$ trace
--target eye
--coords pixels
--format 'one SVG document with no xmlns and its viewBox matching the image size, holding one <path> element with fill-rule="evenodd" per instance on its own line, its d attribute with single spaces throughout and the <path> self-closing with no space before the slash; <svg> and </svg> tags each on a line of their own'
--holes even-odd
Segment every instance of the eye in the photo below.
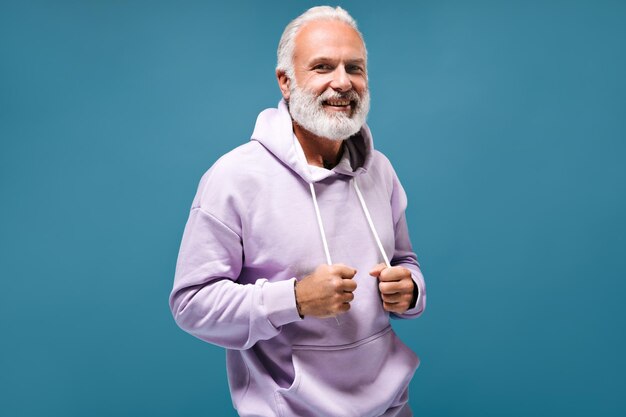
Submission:
<svg viewBox="0 0 626 417">
<path fill-rule="evenodd" d="M 346 72 L 352 74 L 360 74 L 364 72 L 364 70 L 362 66 L 350 64 L 346 66 Z"/>
<path fill-rule="evenodd" d="M 330 65 L 326 64 L 316 64 L 313 68 L 314 71 L 321 72 L 328 72 L 332 70 L 332 68 Z"/>
</svg>

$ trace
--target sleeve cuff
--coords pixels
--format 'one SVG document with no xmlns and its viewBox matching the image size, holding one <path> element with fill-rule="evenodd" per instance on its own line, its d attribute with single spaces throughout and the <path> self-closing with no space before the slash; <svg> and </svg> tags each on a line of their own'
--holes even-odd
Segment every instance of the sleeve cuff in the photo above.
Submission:
<svg viewBox="0 0 626 417">
<path fill-rule="evenodd" d="M 278 327 L 293 322 L 301 320 L 297 310 L 294 292 L 295 277 L 285 281 L 271 282 L 267 282 L 263 287 L 263 303 L 267 312 L 268 319 L 274 327 Z"/>
</svg>

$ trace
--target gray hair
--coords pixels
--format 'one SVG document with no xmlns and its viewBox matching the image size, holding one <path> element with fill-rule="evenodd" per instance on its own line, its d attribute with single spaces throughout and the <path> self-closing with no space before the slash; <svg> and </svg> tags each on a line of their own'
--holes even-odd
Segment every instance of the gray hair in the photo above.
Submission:
<svg viewBox="0 0 626 417">
<path fill-rule="evenodd" d="M 277 71 L 284 71 L 290 79 L 294 79 L 293 57 L 295 46 L 295 38 L 298 32 L 305 24 L 313 21 L 326 20 L 335 20 L 346 23 L 356 31 L 364 45 L 366 58 L 367 60 L 367 51 L 365 47 L 365 43 L 362 35 L 358 29 L 356 22 L 352 16 L 345 10 L 338 6 L 334 8 L 330 6 L 317 6 L 309 9 L 289 23 L 286 27 L 280 39 L 277 51 Z"/>
</svg>

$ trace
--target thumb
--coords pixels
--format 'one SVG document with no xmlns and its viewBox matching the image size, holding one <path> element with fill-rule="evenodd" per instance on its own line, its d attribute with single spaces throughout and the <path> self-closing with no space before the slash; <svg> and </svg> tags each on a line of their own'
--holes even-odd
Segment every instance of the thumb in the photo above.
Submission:
<svg viewBox="0 0 626 417">
<path fill-rule="evenodd" d="M 372 276 L 378 278 L 383 270 L 386 268 L 386 264 L 382 263 L 380 263 L 373 267 L 371 271 L 368 273 Z"/>
</svg>

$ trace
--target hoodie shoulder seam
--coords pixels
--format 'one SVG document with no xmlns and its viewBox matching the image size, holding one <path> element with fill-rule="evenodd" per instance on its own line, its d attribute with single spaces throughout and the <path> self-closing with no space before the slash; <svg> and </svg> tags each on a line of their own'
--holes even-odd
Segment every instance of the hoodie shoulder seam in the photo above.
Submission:
<svg viewBox="0 0 626 417">
<path fill-rule="evenodd" d="M 210 217 L 216 221 L 227 229 L 239 238 L 241 239 L 241 236 L 223 221 L 216 216 L 200 206 L 196 206 L 191 208 L 191 211 L 197 210 L 206 215 Z"/>
</svg>

